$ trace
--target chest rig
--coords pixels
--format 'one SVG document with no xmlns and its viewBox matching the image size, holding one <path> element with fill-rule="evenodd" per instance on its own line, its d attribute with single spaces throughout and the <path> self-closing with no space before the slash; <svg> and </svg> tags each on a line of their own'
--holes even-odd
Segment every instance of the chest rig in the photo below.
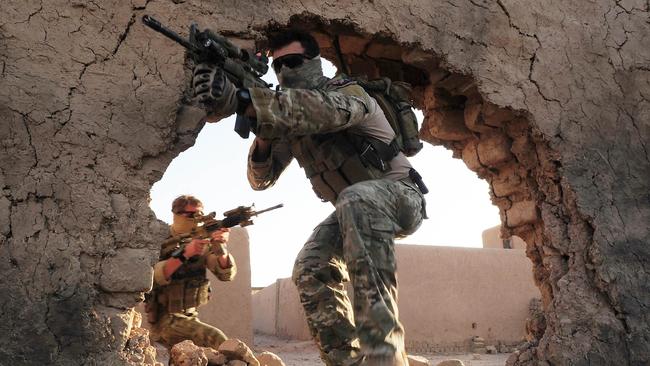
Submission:
<svg viewBox="0 0 650 366">
<path fill-rule="evenodd" d="M 334 204 L 340 192 L 348 186 L 362 181 L 382 178 L 390 168 L 390 161 L 400 152 L 396 140 L 387 144 L 375 138 L 359 135 L 345 130 L 339 132 L 324 134 L 315 134 L 291 139 L 290 144 L 291 153 L 305 172 L 316 194 L 321 200 L 330 202 Z M 325 91 L 338 90 L 345 93 L 345 88 L 357 84 L 351 81 L 332 80 L 322 87 Z"/>
<path fill-rule="evenodd" d="M 206 261 L 204 255 L 192 260 L 188 260 L 179 268 L 174 272 L 171 278 L 171 283 L 163 286 L 155 286 L 153 291 L 155 296 L 156 303 L 162 308 L 161 310 L 168 313 L 181 313 L 209 302 L 210 292 L 209 281 L 206 276 Z M 164 248 L 161 252 L 161 260 L 169 259 L 177 244 L 175 243 L 168 248 Z"/>
</svg>

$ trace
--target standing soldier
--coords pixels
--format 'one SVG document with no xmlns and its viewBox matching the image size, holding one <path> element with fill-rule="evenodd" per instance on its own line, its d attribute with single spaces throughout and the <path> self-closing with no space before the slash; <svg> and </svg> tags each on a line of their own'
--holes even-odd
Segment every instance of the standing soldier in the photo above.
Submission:
<svg viewBox="0 0 650 366">
<path fill-rule="evenodd" d="M 161 248 L 160 261 L 154 265 L 154 288 L 145 298 L 148 321 L 151 325 L 151 338 L 162 343 L 169 348 L 183 340 L 191 340 L 198 346 L 218 348 L 227 338 L 222 331 L 199 320 L 196 308 L 208 302 L 210 289 L 206 273 L 207 268 L 222 281 L 231 281 L 237 273 L 234 258 L 224 249 L 229 235 L 229 229 L 222 229 L 212 233 L 209 239 L 192 239 L 185 247 L 183 251 L 177 251 L 178 243 L 172 243 Z M 201 214 L 203 204 L 196 198 L 189 195 L 181 195 L 172 202 L 173 222 L 170 228 L 172 236 L 190 233 L 197 225 L 193 217 L 197 214 Z"/>
<path fill-rule="evenodd" d="M 317 226 L 295 261 L 293 279 L 298 289 L 310 330 L 320 349 L 322 358 L 327 365 L 366 365 L 397 366 L 408 365 L 404 350 L 404 329 L 398 319 L 396 266 L 394 252 L 394 236 L 410 234 L 418 228 L 424 215 L 424 199 L 422 193 L 411 177 L 416 175 L 409 162 L 396 145 L 394 132 L 379 106 L 357 83 L 343 78 L 327 79 L 322 73 L 319 46 L 312 36 L 305 32 L 287 31 L 270 40 L 274 69 L 281 87 L 279 91 L 263 88 L 237 89 L 219 68 L 208 64 L 198 64 L 194 71 L 193 86 L 198 100 L 203 103 L 208 113 L 207 120 L 212 121 L 237 112 L 239 133 L 246 124 L 256 136 L 250 150 L 248 165 L 248 178 L 253 189 L 262 190 L 272 186 L 292 159 L 296 159 L 307 175 L 318 197 L 333 204 L 336 210 Z M 354 313 L 343 285 L 349 278 L 352 282 L 354 301 Z"/>
</svg>

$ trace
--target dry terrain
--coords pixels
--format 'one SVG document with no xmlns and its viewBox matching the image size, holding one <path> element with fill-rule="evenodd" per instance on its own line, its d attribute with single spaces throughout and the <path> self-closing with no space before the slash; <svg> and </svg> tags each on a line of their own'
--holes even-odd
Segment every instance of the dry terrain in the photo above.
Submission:
<svg viewBox="0 0 650 366">
<path fill-rule="evenodd" d="M 255 334 L 255 338 L 254 351 L 260 352 L 265 350 L 276 354 L 284 361 L 287 366 L 320 366 L 324 364 L 319 359 L 318 351 L 314 344 L 310 341 L 299 341 L 288 339 L 283 339 L 272 336 L 259 334 Z M 504 366 L 509 354 L 481 355 L 479 360 L 472 360 L 472 354 L 465 354 L 449 355 L 417 354 L 427 358 L 434 366 L 439 362 L 449 359 L 460 359 L 467 366 Z"/>
</svg>

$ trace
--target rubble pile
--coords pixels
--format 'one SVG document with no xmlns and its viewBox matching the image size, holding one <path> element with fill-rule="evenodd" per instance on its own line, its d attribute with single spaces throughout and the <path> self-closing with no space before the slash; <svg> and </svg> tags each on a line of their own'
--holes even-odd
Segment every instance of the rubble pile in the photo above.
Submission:
<svg viewBox="0 0 650 366">
<path fill-rule="evenodd" d="M 190 340 L 183 341 L 173 346 L 170 355 L 170 365 L 175 366 L 285 366 L 281 359 L 276 355 L 270 352 L 261 352 L 256 356 L 250 348 L 243 341 L 236 339 L 229 339 L 220 345 L 218 350 L 206 347 L 201 347 L 196 345 Z"/>
</svg>

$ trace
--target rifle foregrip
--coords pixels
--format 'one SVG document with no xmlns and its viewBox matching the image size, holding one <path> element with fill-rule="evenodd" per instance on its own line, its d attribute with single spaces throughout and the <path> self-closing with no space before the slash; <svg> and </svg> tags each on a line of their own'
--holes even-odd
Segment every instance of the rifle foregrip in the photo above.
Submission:
<svg viewBox="0 0 650 366">
<path fill-rule="evenodd" d="M 232 215 L 234 216 L 230 216 L 226 217 L 222 220 L 223 226 L 228 228 L 233 227 L 238 225 L 242 222 L 246 221 L 248 219 L 240 215 Z"/>
</svg>

